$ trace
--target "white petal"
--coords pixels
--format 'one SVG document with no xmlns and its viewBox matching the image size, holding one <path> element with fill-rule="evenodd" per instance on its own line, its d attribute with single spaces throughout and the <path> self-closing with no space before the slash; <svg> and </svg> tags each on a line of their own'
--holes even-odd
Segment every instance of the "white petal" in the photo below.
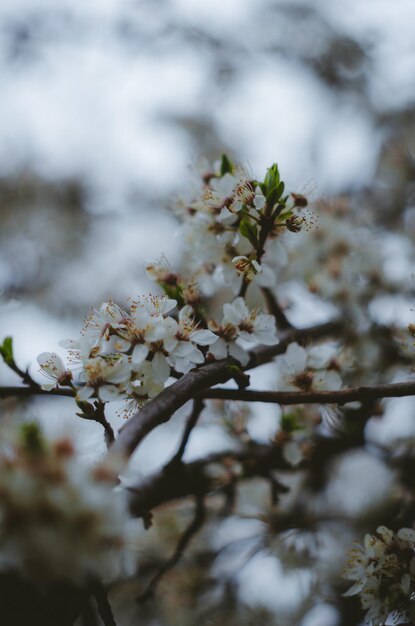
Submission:
<svg viewBox="0 0 415 626">
<path fill-rule="evenodd" d="M 231 356 L 240 362 L 243 366 L 247 365 L 247 364 L 249 360 L 249 355 L 247 351 L 246 351 L 237 344 L 234 342 L 229 345 L 229 352 Z"/>
<path fill-rule="evenodd" d="M 232 305 L 234 304 L 226 303 L 223 306 L 224 320 L 231 323 L 231 324 L 238 325 L 242 320 L 245 316 L 245 314 L 241 315 L 237 308 Z M 247 313 L 248 315 L 248 310 Z"/>
<path fill-rule="evenodd" d="M 223 207 L 218 217 L 219 221 L 222 221 L 228 218 L 233 217 L 235 216 L 233 214 L 227 207 Z"/>
<path fill-rule="evenodd" d="M 131 346 L 131 342 L 128 341 L 113 334 L 105 344 L 106 353 L 119 352 L 126 352 Z"/>
<path fill-rule="evenodd" d="M 330 370 L 326 372 L 320 373 L 316 373 L 315 379 L 316 383 L 319 377 L 319 374 L 323 374 L 320 388 L 328 390 L 336 390 L 341 389 L 342 385 L 342 380 L 338 372 Z"/>
<path fill-rule="evenodd" d="M 397 533 L 397 537 L 401 540 L 412 544 L 415 544 L 415 530 L 410 528 L 401 528 Z"/>
<path fill-rule="evenodd" d="M 177 301 L 173 299 L 165 298 L 163 298 L 162 301 L 160 308 L 161 313 L 167 313 L 169 312 L 177 306 Z"/>
<path fill-rule="evenodd" d="M 347 597 L 355 595 L 359 593 L 363 589 L 364 585 L 364 581 L 359 581 L 352 585 L 347 591 L 342 594 L 345 597 Z"/>
<path fill-rule="evenodd" d="M 192 343 L 187 341 L 179 341 L 174 351 L 174 356 L 181 357 L 186 357 L 190 355 L 193 351 L 194 347 Z"/>
<path fill-rule="evenodd" d="M 279 339 L 273 333 L 264 331 L 255 331 L 253 335 L 255 340 L 264 345 L 275 345 L 279 343 Z"/>
<path fill-rule="evenodd" d="M 225 341 L 221 338 L 219 338 L 215 343 L 211 345 L 209 350 L 210 352 L 214 357 L 214 358 L 218 360 L 225 359 L 228 355 L 227 345 Z"/>
<path fill-rule="evenodd" d="M 148 347 L 144 344 L 138 344 L 134 347 L 131 358 L 133 366 L 139 367 L 145 360 L 148 355 L 149 351 Z"/>
<path fill-rule="evenodd" d="M 309 367 L 316 369 L 325 368 L 329 365 L 330 361 L 335 357 L 337 353 L 337 349 L 332 346 L 326 345 L 321 345 L 317 346 L 314 346 L 308 350 L 308 362 Z"/>
<path fill-rule="evenodd" d="M 80 387 L 77 391 L 76 397 L 81 401 L 85 401 L 89 399 L 93 394 L 94 393 L 94 389 L 93 388 L 88 386 Z"/>
<path fill-rule="evenodd" d="M 265 205 L 266 200 L 264 195 L 259 187 L 256 187 L 255 192 L 254 203 L 254 207 L 255 205 L 256 209 L 261 210 Z"/>
<path fill-rule="evenodd" d="M 189 335 L 190 339 L 200 346 L 206 346 L 211 345 L 219 338 L 212 331 L 205 329 L 207 330 L 200 330 L 193 332 Z"/>
<path fill-rule="evenodd" d="M 191 320 L 193 317 L 193 308 L 189 305 L 185 305 L 179 312 L 179 319 L 180 321 L 184 321 Z"/>
<path fill-rule="evenodd" d="M 64 348 L 69 349 L 76 347 L 78 347 L 78 341 L 73 339 L 63 339 L 65 340 L 60 340 L 58 343 L 58 345 Z"/>
<path fill-rule="evenodd" d="M 239 314 L 240 318 L 242 319 L 248 316 L 249 315 L 249 311 L 243 297 L 238 297 L 233 301 L 232 306 L 235 312 Z"/>
<path fill-rule="evenodd" d="M 60 357 L 56 353 L 52 352 L 44 352 L 38 355 L 37 360 L 41 368 L 43 369 L 51 375 L 55 377 L 58 377 L 66 371 L 65 365 Z"/>
<path fill-rule="evenodd" d="M 184 374 L 188 373 L 194 366 L 194 364 L 188 360 L 187 359 L 177 358 L 179 359 L 175 359 L 175 363 L 174 368 L 175 366 L 176 371 Z"/>
<path fill-rule="evenodd" d="M 128 358 L 124 355 L 110 367 L 108 373 L 106 373 L 105 378 L 106 381 L 116 384 L 127 382 L 130 377 L 131 367 Z"/>
<path fill-rule="evenodd" d="M 99 388 L 98 393 L 100 399 L 104 402 L 109 402 L 118 400 L 122 397 L 122 393 L 120 391 L 117 386 L 111 385 L 104 385 Z"/>
<path fill-rule="evenodd" d="M 286 365 L 291 372 L 300 372 L 304 371 L 306 367 L 307 357 L 307 353 L 305 349 L 301 347 L 296 343 L 291 343 L 288 347 L 284 359 Z"/>
<path fill-rule="evenodd" d="M 254 279 L 256 284 L 265 287 L 272 287 L 276 285 L 277 272 L 276 269 L 272 268 L 268 265 L 262 262 L 261 268 L 261 272 L 256 275 Z"/>
<path fill-rule="evenodd" d="M 50 391 L 57 388 L 57 383 L 46 383 L 41 385 L 41 388 L 46 391 Z"/>
<path fill-rule="evenodd" d="M 168 378 L 170 374 L 170 366 L 165 356 L 161 353 L 157 352 L 154 357 L 151 363 L 153 370 L 154 375 L 157 380 L 161 382 L 165 382 Z"/>
<path fill-rule="evenodd" d="M 203 354 L 200 350 L 195 347 L 189 358 L 192 362 L 196 364 L 200 364 L 204 363 L 205 359 L 204 355 Z"/>
</svg>

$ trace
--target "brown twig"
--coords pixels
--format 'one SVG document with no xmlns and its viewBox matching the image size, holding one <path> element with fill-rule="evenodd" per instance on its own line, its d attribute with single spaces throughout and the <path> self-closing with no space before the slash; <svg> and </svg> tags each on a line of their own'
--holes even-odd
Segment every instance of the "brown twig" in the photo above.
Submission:
<svg viewBox="0 0 415 626">
<path fill-rule="evenodd" d="M 197 397 L 207 399 L 235 400 L 249 402 L 253 402 L 276 403 L 286 405 L 318 403 L 321 404 L 344 404 L 348 402 L 358 401 L 363 402 L 382 398 L 410 396 L 415 395 L 415 381 L 407 381 L 407 382 L 349 388 L 332 391 L 310 391 L 302 392 L 246 390 L 218 388 L 210 389 L 200 392 Z"/>
<path fill-rule="evenodd" d="M 138 603 L 146 600 L 154 594 L 155 590 L 163 576 L 178 563 L 187 547 L 194 536 L 201 529 L 206 517 L 206 511 L 203 498 L 201 497 L 197 497 L 194 517 L 190 524 L 186 529 L 180 539 L 173 554 L 159 570 L 150 583 L 144 593 L 137 598 Z"/>
<path fill-rule="evenodd" d="M 186 422 L 186 424 L 180 445 L 176 453 L 170 462 L 175 463 L 180 462 L 182 458 L 184 453 L 192 431 L 196 425 L 204 406 L 204 402 L 198 399 L 194 399 L 193 408 Z"/>
<path fill-rule="evenodd" d="M 268 312 L 275 317 L 277 328 L 280 330 L 286 330 L 294 327 L 293 326 L 286 316 L 283 309 L 279 303 L 277 298 L 271 289 L 263 287 L 262 290 L 267 307 Z"/>
<path fill-rule="evenodd" d="M 95 402 L 95 409 L 92 415 L 89 419 L 91 419 L 101 424 L 104 429 L 105 437 L 105 442 L 108 449 L 113 444 L 115 440 L 115 436 L 114 431 L 112 427 L 105 414 L 105 404 L 101 402 Z"/>
<path fill-rule="evenodd" d="M 99 616 L 101 617 L 102 621 L 105 626 L 116 626 L 115 620 L 110 603 L 108 599 L 107 593 L 105 588 L 102 582 L 98 577 L 92 576 L 89 581 L 89 588 L 96 601 L 98 609 Z"/>
<path fill-rule="evenodd" d="M 57 388 L 49 391 L 43 389 L 39 386 L 29 386 L 25 387 L 21 386 L 5 386 L 0 388 L 0 398 L 13 397 L 23 397 L 21 398 L 29 397 L 37 395 L 50 396 L 73 397 L 75 394 L 73 390 L 69 389 L 61 389 Z"/>
</svg>

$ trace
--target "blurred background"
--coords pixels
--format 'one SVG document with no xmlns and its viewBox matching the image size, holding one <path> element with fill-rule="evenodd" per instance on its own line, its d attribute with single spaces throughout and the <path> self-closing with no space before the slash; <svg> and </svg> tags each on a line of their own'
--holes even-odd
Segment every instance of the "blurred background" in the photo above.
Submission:
<svg viewBox="0 0 415 626">
<path fill-rule="evenodd" d="M 275 160 L 289 189 L 300 192 L 314 186 L 314 196 L 351 195 L 360 206 L 375 209 L 376 226 L 395 233 L 401 224 L 413 238 L 415 231 L 415 2 L 409 0 L 210 0 L 203 2 L 192 0 L 15 0 L 0 6 L 0 336 L 14 336 L 16 357 L 22 367 L 31 363 L 31 372 L 37 376 L 36 355 L 45 350 L 56 350 L 59 339 L 76 336 L 89 307 L 111 298 L 121 303 L 150 288 L 143 271 L 143 261 L 165 254 L 173 266 L 180 261 L 180 241 L 173 236 L 178 226 L 170 207 L 187 186 L 191 169 L 203 155 L 213 160 L 226 150 L 235 160 L 247 163 L 257 177 Z M 38 401 L 30 406 L 30 413 L 43 418 L 51 430 L 70 424 L 77 432 L 81 420 L 74 422 L 72 402 Z M 241 576 L 242 593 L 249 607 L 262 603 L 275 609 L 274 586 L 261 585 L 246 569 Z M 143 468 L 159 464 L 176 443 L 159 437 L 143 452 Z M 93 456 L 104 447 L 93 425 L 83 424 L 85 454 Z M 335 620 L 328 604 L 317 617 L 311 615 L 303 626 L 332 624 Z M 266 581 L 276 575 L 275 561 L 261 563 Z M 16 384 L 17 379 L 2 366 L 0 373 L 2 384 Z M 392 268 L 398 277 L 411 276 L 411 266 Z M 288 585 L 282 589 L 279 602 L 290 604 Z M 257 620 L 245 623 L 272 623 L 265 610 Z M 406 302 L 402 325 L 412 320 Z M 400 240 L 390 240 L 391 251 L 400 247 Z M 15 409 L 10 401 L 3 403 L 5 411 Z M 160 454 L 154 459 L 155 441 Z M 229 590 L 229 607 L 235 600 Z"/>
</svg>

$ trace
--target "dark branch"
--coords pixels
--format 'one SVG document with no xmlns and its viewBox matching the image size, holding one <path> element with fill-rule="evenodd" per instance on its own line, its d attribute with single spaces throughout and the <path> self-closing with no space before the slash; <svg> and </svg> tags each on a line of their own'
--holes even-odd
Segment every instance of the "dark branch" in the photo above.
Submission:
<svg viewBox="0 0 415 626">
<path fill-rule="evenodd" d="M 173 463 L 181 461 L 191 434 L 192 430 L 196 425 L 200 415 L 203 409 L 204 405 L 203 401 L 196 399 L 193 404 L 193 408 L 187 420 L 182 439 L 178 449 L 171 461 Z"/>
<path fill-rule="evenodd" d="M 201 497 L 216 491 L 226 492 L 227 484 L 219 483 L 209 472 L 209 466 L 220 464 L 232 468 L 232 463 L 236 463 L 243 468 L 242 476 L 238 475 L 238 479 L 248 479 L 258 475 L 268 479 L 271 471 L 276 469 L 283 470 L 292 470 L 292 466 L 285 459 L 280 448 L 273 445 L 250 444 L 245 450 L 229 450 L 217 453 L 213 453 L 204 458 L 188 463 L 168 463 L 165 467 L 134 484 L 126 487 L 130 495 L 129 502 L 131 513 L 137 517 L 141 517 L 162 504 L 190 496 Z M 228 477 L 232 478 L 231 472 Z"/>
<path fill-rule="evenodd" d="M 268 312 L 275 317 L 277 328 L 280 330 L 286 330 L 294 327 L 293 326 L 286 316 L 284 311 L 280 305 L 274 293 L 268 288 L 262 288 L 262 292 L 266 303 Z"/>
<path fill-rule="evenodd" d="M 362 386 L 332 391 L 318 391 L 300 392 L 247 390 L 216 388 L 207 390 L 199 393 L 197 398 L 210 399 L 235 400 L 250 402 L 276 403 L 286 405 L 315 403 L 326 404 L 328 403 L 339 404 L 355 401 L 365 402 L 369 400 L 374 400 L 389 397 L 399 397 L 415 395 L 415 381 L 410 381 L 406 382 L 369 386 Z"/>
<path fill-rule="evenodd" d="M 105 626 L 116 626 L 115 620 L 109 600 L 104 586 L 102 582 L 99 578 L 95 577 L 91 577 L 89 582 L 89 586 L 90 590 L 96 601 L 98 609 L 99 616 L 101 617 L 102 621 Z"/>
<path fill-rule="evenodd" d="M 113 444 L 115 440 L 115 436 L 114 431 L 105 414 L 105 404 L 101 402 L 95 402 L 95 409 L 91 417 L 86 419 L 91 419 L 101 424 L 104 429 L 105 435 L 105 442 L 108 449 Z"/>
<path fill-rule="evenodd" d="M 175 567 L 183 555 L 185 550 L 194 536 L 202 526 L 206 517 L 206 511 L 203 498 L 199 497 L 196 500 L 196 506 L 194 518 L 181 537 L 173 554 L 159 570 L 150 583 L 146 590 L 137 600 L 140 602 L 144 601 L 153 595 L 156 588 L 160 581 L 167 571 Z"/>
<path fill-rule="evenodd" d="M 70 397 L 74 397 L 74 391 L 70 389 L 52 389 L 51 391 L 47 391 L 38 386 L 33 386 L 22 387 L 24 386 L 10 386 L 0 387 L 0 398 L 13 397 L 30 397 L 35 395 L 56 396 Z"/>
</svg>

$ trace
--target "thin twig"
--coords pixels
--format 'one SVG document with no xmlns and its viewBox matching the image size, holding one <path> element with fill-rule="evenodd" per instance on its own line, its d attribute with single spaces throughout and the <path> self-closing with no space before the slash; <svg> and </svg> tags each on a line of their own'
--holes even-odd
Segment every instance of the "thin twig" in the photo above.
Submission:
<svg viewBox="0 0 415 626">
<path fill-rule="evenodd" d="M 29 386 L 25 387 L 21 386 L 5 386 L 0 388 L 0 398 L 13 397 L 29 397 L 37 395 L 52 396 L 70 397 L 74 397 L 74 391 L 70 389 L 53 389 L 49 391 L 43 389 L 39 386 Z"/>
<path fill-rule="evenodd" d="M 150 583 L 144 593 L 137 598 L 137 602 L 143 602 L 153 595 L 162 577 L 178 563 L 187 547 L 194 536 L 202 526 L 206 517 L 206 511 L 203 498 L 199 496 L 196 500 L 196 506 L 194 518 L 181 537 L 172 556 L 171 556 L 159 570 Z"/>
<path fill-rule="evenodd" d="M 101 402 L 97 402 L 95 405 L 95 410 L 91 419 L 97 422 L 103 426 L 105 435 L 105 440 L 108 450 L 115 440 L 115 436 L 114 431 L 110 423 L 106 417 L 105 412 L 105 404 Z"/>
<path fill-rule="evenodd" d="M 96 601 L 98 609 L 99 614 L 105 626 L 116 626 L 115 620 L 109 600 L 104 586 L 101 580 L 94 576 L 90 578 L 89 585 L 90 590 Z"/>
<path fill-rule="evenodd" d="M 171 463 L 176 463 L 181 461 L 191 434 L 192 430 L 196 425 L 204 406 L 204 401 L 195 398 L 192 410 L 186 422 L 186 425 L 183 434 L 181 442 L 177 451 L 173 458 L 172 457 Z"/>
<path fill-rule="evenodd" d="M 293 326 L 286 316 L 284 311 L 279 303 L 277 298 L 273 292 L 268 288 L 263 287 L 262 290 L 267 307 L 269 313 L 275 317 L 277 328 L 280 330 L 286 330 L 294 327 Z"/>
<path fill-rule="evenodd" d="M 249 284 L 249 282 L 244 278 L 243 277 L 238 295 L 238 297 L 245 297 Z"/>
<path fill-rule="evenodd" d="M 389 397 L 399 397 L 415 395 L 415 381 L 409 381 L 407 382 L 349 388 L 332 391 L 315 391 L 303 392 L 269 391 L 248 390 L 217 388 L 205 390 L 198 394 L 197 398 L 210 399 L 234 400 L 252 402 L 276 403 L 285 405 L 319 403 L 324 404 L 330 403 L 337 404 L 343 404 L 348 402 L 357 401 L 363 402 L 369 400 L 379 399 Z"/>
</svg>

